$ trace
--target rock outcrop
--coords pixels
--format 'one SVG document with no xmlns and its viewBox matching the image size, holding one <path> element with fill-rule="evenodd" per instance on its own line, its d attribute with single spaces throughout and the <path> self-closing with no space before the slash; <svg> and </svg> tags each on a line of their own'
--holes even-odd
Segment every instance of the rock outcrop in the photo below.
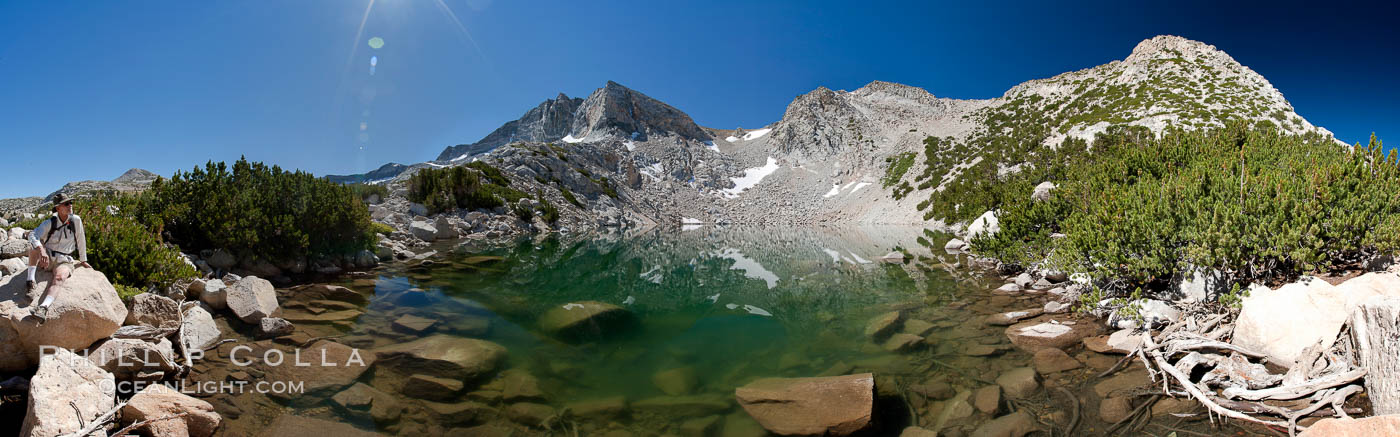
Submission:
<svg viewBox="0 0 1400 437">
<path fill-rule="evenodd" d="M 66 350 L 61 349 L 52 354 L 43 356 L 39 364 L 39 369 L 30 383 L 28 410 L 19 435 L 50 437 L 73 433 L 102 414 L 115 407 L 115 381 L 112 375 L 84 358 Z"/>
<path fill-rule="evenodd" d="M 1368 298 L 1379 295 L 1400 296 L 1400 275 L 1389 272 L 1377 272 L 1363 275 L 1334 286 L 1320 279 L 1306 278 L 1273 290 L 1253 289 L 1243 301 L 1231 343 L 1266 354 L 1270 361 L 1285 367 L 1291 366 L 1304 349 L 1314 344 L 1335 341 L 1342 326 L 1355 308 Z"/>
<path fill-rule="evenodd" d="M 37 365 L 41 346 L 52 346 L 72 350 L 84 349 L 98 340 L 108 337 L 126 321 L 128 311 L 112 285 L 103 273 L 89 268 L 77 268 L 65 283 L 66 290 L 51 306 L 42 324 L 30 316 L 29 306 L 52 281 L 52 272 L 41 272 L 36 275 L 37 287 L 32 296 L 25 288 L 24 277 L 12 276 L 0 280 L 0 325 L 9 325 L 9 330 L 0 326 L 0 337 L 13 334 L 18 342 L 10 341 L 11 345 L 17 344 L 24 353 L 0 357 L 0 368 L 15 368 L 22 356 L 27 362 L 26 367 Z"/>
<path fill-rule="evenodd" d="M 245 323 L 258 323 L 264 318 L 273 316 L 279 308 L 276 292 L 269 281 L 254 276 L 248 276 L 241 279 L 226 289 L 226 303 L 230 311 Z"/>
<path fill-rule="evenodd" d="M 155 384 L 147 387 L 132 397 L 120 410 L 120 424 L 127 425 L 137 422 L 175 416 L 184 415 L 173 419 L 154 421 L 144 427 L 146 435 L 165 437 L 205 437 L 212 436 L 222 422 L 222 418 L 208 402 L 194 398 L 171 389 L 161 384 Z"/>
</svg>

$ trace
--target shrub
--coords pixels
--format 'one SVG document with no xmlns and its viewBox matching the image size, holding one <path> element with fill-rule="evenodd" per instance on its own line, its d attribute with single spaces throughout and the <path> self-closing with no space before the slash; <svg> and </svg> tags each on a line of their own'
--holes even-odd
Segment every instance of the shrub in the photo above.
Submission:
<svg viewBox="0 0 1400 437">
<path fill-rule="evenodd" d="M 355 184 L 346 184 L 358 198 L 365 202 L 372 195 L 378 195 L 380 199 L 384 199 L 388 197 L 388 189 L 386 186 L 379 184 L 369 184 L 357 183 Z"/>
<path fill-rule="evenodd" d="M 423 204 L 432 214 L 456 208 L 472 210 L 477 209 L 489 209 L 509 205 L 513 207 L 520 199 L 530 197 L 526 193 L 498 184 L 494 181 L 505 179 L 497 172 L 498 180 L 477 167 L 471 165 L 439 169 L 423 169 L 414 174 L 409 181 L 409 200 Z"/>
<path fill-rule="evenodd" d="M 1133 289 L 1160 290 L 1175 276 L 1197 266 L 1221 270 L 1233 284 L 1289 279 L 1301 274 L 1346 268 L 1376 256 L 1394 254 L 1400 249 L 1400 167 L 1394 152 L 1387 156 L 1374 136 L 1369 146 L 1342 147 L 1322 135 L 1288 136 L 1266 125 L 1232 121 L 1224 128 L 1207 132 L 1171 130 L 1158 139 L 1131 129 L 1112 129 L 1095 139 L 1093 153 L 1060 167 L 1056 193 L 1046 202 L 1030 202 L 1027 184 L 1006 184 L 1011 194 L 999 204 L 1002 232 L 971 242 L 978 251 L 1012 260 L 1038 261 L 1045 258 L 1066 271 L 1088 273 L 1106 287 L 1106 297 L 1118 297 Z M 1048 235 L 1059 231 L 1068 236 L 1052 242 Z M 1230 304 L 1239 298 L 1233 293 L 1224 300 Z"/>
<path fill-rule="evenodd" d="M 164 288 L 182 279 L 198 277 L 198 272 L 194 267 L 186 263 L 178 248 L 163 242 L 160 235 L 136 218 L 138 197 L 129 195 L 114 195 L 75 201 L 74 212 L 83 218 L 89 262 L 96 269 L 104 273 L 123 295 L 140 292 L 151 287 Z M 117 206 L 117 214 L 109 214 L 108 206 Z"/>
<path fill-rule="evenodd" d="M 189 172 L 176 172 L 169 180 L 158 178 L 142 196 L 133 215 L 157 233 L 163 233 L 187 251 L 223 248 L 241 257 L 255 256 L 275 262 L 303 259 L 310 257 L 350 254 L 374 246 L 374 235 L 367 210 L 353 189 L 300 171 L 289 172 L 277 167 L 240 159 L 230 169 L 223 162 L 206 164 Z"/>
</svg>

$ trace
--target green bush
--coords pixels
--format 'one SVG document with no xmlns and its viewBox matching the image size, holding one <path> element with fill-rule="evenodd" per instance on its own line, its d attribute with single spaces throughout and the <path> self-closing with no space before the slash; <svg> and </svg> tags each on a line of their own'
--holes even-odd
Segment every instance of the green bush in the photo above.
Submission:
<svg viewBox="0 0 1400 437">
<path fill-rule="evenodd" d="M 372 195 L 378 195 L 380 199 L 384 199 L 388 197 L 388 190 L 386 186 L 379 184 L 369 184 L 358 183 L 346 185 L 354 192 L 355 196 L 365 202 Z"/>
<path fill-rule="evenodd" d="M 1114 128 L 1095 139 L 1093 151 L 1056 169 L 1058 188 L 1049 201 L 1031 202 L 1029 183 L 1006 183 L 1007 195 L 999 202 L 1001 233 L 971 242 L 977 251 L 1007 260 L 1029 262 L 1045 259 L 1066 271 L 1088 273 L 1108 288 L 1106 297 L 1120 297 L 1132 289 L 1161 290 L 1173 276 L 1196 266 L 1219 269 L 1235 284 L 1283 279 L 1356 265 L 1375 256 L 1395 254 L 1400 248 L 1400 170 L 1394 150 L 1387 156 L 1374 136 L 1369 146 L 1342 147 L 1322 135 L 1288 136 L 1264 124 L 1252 126 L 1234 120 L 1224 128 L 1207 132 L 1170 130 L 1157 139 L 1139 129 Z M 1050 234 L 1058 232 L 1068 236 L 1051 241 Z"/>
<path fill-rule="evenodd" d="M 530 197 L 526 193 L 501 185 L 495 182 L 506 179 L 497 172 L 495 177 L 479 168 L 496 169 L 478 161 L 471 164 L 481 164 L 438 169 L 423 169 L 414 174 L 409 181 L 409 199 L 427 207 L 432 214 L 457 208 L 471 210 L 478 209 L 489 209 L 509 205 L 513 207 L 520 199 Z"/>
<path fill-rule="evenodd" d="M 94 268 L 104 273 L 123 295 L 140 292 L 151 287 L 164 288 L 182 279 L 194 278 L 198 276 L 197 270 L 185 262 L 178 248 L 163 242 L 160 235 L 142 223 L 134 215 L 138 210 L 139 197 L 128 195 L 114 195 L 75 201 L 74 212 L 83 219 L 89 262 Z M 118 210 L 116 215 L 108 213 L 107 206 L 115 206 Z"/>
<path fill-rule="evenodd" d="M 223 162 L 206 164 L 189 172 L 177 172 L 168 180 L 159 178 L 141 195 L 134 216 L 149 228 L 168 237 L 187 251 L 223 248 L 240 257 L 255 256 L 274 262 L 347 254 L 374 247 L 374 233 L 367 209 L 353 189 L 300 171 L 289 172 L 277 167 L 240 159 L 230 169 Z"/>
</svg>

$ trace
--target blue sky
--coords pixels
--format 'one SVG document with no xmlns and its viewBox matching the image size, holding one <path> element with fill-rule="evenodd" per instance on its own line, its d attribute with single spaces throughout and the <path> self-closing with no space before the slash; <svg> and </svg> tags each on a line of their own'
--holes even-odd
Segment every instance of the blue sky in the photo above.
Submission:
<svg viewBox="0 0 1400 437">
<path fill-rule="evenodd" d="M 1400 142 L 1400 36 L 1393 11 L 1333 2 L 1324 7 L 1270 3 L 1256 6 L 1174 2 L 1136 10 L 1124 2 L 1081 3 L 907 2 L 732 2 L 429 0 L 376 0 L 368 14 L 363 0 L 307 0 L 286 2 L 202 1 L 0 2 L 0 150 L 9 160 L 0 182 L 0 198 L 47 194 L 71 179 L 110 179 L 135 166 L 166 175 L 212 160 L 254 159 L 321 174 L 364 172 L 388 161 L 410 163 L 432 159 L 447 145 L 473 142 L 557 92 L 582 97 L 611 79 L 680 108 L 702 125 L 720 128 L 757 127 L 777 120 L 794 97 L 820 86 L 850 90 L 876 79 L 909 84 L 948 98 L 990 98 L 1021 82 L 1123 59 L 1139 41 L 1160 34 L 1176 34 L 1218 46 L 1271 81 L 1307 120 L 1330 129 L 1346 142 L 1365 141 L 1371 132 Z M 376 50 L 368 44 L 373 36 L 385 42 Z"/>
</svg>

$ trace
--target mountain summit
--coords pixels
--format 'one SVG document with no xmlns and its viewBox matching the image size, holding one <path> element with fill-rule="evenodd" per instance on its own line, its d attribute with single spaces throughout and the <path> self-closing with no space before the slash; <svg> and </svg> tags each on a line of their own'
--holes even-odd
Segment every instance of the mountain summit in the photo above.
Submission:
<svg viewBox="0 0 1400 437">
<path fill-rule="evenodd" d="M 644 137 L 650 135 L 669 135 L 694 140 L 709 140 L 710 136 L 685 113 L 671 106 L 615 82 L 609 80 L 605 86 L 594 91 L 587 99 L 570 98 L 561 92 L 555 99 L 547 100 L 524 114 L 520 119 L 507 123 L 476 143 L 449 147 L 438 156 L 437 161 L 457 161 L 473 155 L 483 153 L 512 142 L 576 142 L 588 139 L 594 140 L 609 137 Z"/>
</svg>

